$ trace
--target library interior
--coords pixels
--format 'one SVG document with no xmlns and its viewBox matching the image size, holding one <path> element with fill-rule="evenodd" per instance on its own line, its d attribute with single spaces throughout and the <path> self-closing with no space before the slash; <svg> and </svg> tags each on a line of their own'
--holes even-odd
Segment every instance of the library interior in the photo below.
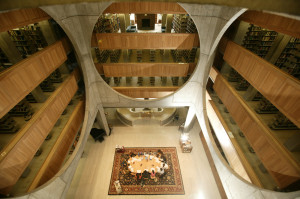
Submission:
<svg viewBox="0 0 300 199">
<path fill-rule="evenodd" d="M 0 5 L 0 198 L 115 198 L 121 195 L 125 198 L 176 198 L 180 199 L 225 198 L 285 198 L 292 199 L 300 197 L 300 2 L 293 1 L 287 6 L 283 0 L 251 3 L 233 0 L 226 2 L 215 0 L 194 2 L 186 1 L 117 1 L 71 0 L 67 1 L 47 0 L 32 2 L 19 0 L 10 2 L 5 0 Z"/>
</svg>

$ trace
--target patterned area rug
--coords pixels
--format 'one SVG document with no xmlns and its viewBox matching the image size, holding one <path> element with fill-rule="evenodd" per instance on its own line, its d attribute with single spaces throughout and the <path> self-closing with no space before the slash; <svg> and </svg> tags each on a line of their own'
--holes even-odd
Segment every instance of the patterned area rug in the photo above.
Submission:
<svg viewBox="0 0 300 199">
<path fill-rule="evenodd" d="M 114 185 L 114 182 L 118 180 L 120 182 L 122 189 L 121 195 L 177 195 L 183 195 L 185 194 L 177 155 L 176 148 L 174 147 L 155 147 L 147 148 L 142 147 L 138 148 L 125 148 L 125 152 L 121 153 L 119 152 L 115 152 L 114 161 L 108 195 L 114 195 L 118 194 Z M 166 161 L 169 166 L 169 168 L 162 177 L 156 178 L 158 179 L 156 182 L 152 179 L 141 180 L 137 181 L 137 179 L 131 174 L 122 172 L 122 164 L 126 158 L 128 158 L 131 152 L 138 154 L 138 152 L 155 152 L 160 149 L 163 153 L 166 158 Z"/>
</svg>

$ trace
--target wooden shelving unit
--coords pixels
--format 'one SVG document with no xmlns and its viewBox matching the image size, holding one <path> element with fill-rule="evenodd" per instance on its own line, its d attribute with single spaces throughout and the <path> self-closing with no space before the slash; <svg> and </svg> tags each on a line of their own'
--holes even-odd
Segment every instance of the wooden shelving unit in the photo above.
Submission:
<svg viewBox="0 0 300 199">
<path fill-rule="evenodd" d="M 297 44 L 300 44 L 300 39 L 296 38 L 291 38 L 291 39 L 287 45 L 286 46 L 282 53 L 281 53 L 279 57 L 275 63 L 274 65 L 275 65 L 280 68 L 284 67 L 284 63 L 286 63 L 287 59 L 293 54 L 292 52 L 298 48 L 296 48 Z"/>
<path fill-rule="evenodd" d="M 150 77 L 150 86 L 155 86 L 155 77 Z"/>
<path fill-rule="evenodd" d="M 156 50 L 150 50 L 150 62 L 155 62 L 156 58 L 155 60 L 156 56 Z"/>
<path fill-rule="evenodd" d="M 183 58 L 182 60 L 183 56 L 183 50 L 171 50 L 171 54 L 174 61 L 175 62 L 180 63 L 178 62 L 183 62 Z"/>
<path fill-rule="evenodd" d="M 8 58 L 2 50 L 0 47 L 0 72 L 11 66 L 12 66 L 12 64 L 9 60 Z"/>
<path fill-rule="evenodd" d="M 119 19 L 117 14 L 112 14 L 108 15 L 100 15 L 100 17 L 98 19 L 94 28 L 94 33 L 114 33 L 118 32 L 120 28 L 119 23 Z"/>
<path fill-rule="evenodd" d="M 110 54 L 110 51 L 108 50 L 100 50 L 99 48 L 95 48 L 96 57 L 98 61 L 98 63 L 106 63 L 108 58 L 109 58 Z"/>
<path fill-rule="evenodd" d="M 297 39 L 297 43 L 294 43 L 294 48 L 291 50 L 289 55 L 286 59 L 285 63 L 283 63 L 281 69 L 298 79 L 300 79 L 300 39 Z"/>
<path fill-rule="evenodd" d="M 16 133 L 19 129 L 20 128 L 19 126 L 14 119 L 10 114 L 6 114 L 5 116 L 0 119 L 0 134 L 12 134 Z M 0 146 L 0 151 L 1 149 L 4 146 Z"/>
<path fill-rule="evenodd" d="M 278 113 L 278 109 L 268 100 L 264 97 L 261 97 L 263 98 L 259 101 L 259 105 L 258 106 L 255 110 L 257 113 L 261 114 L 265 114 Z"/>
<path fill-rule="evenodd" d="M 30 25 L 25 26 L 17 29 L 9 30 L 8 32 L 12 40 L 19 51 L 23 56 L 24 57 L 26 57 L 42 49 L 48 45 L 37 23 L 36 24 Z"/>
<path fill-rule="evenodd" d="M 120 59 L 121 51 L 122 50 L 111 50 L 109 54 L 110 58 L 110 62 L 113 63 L 118 63 L 119 59 Z"/>
<path fill-rule="evenodd" d="M 250 83 L 243 78 L 241 76 L 238 81 L 236 87 L 235 85 L 235 89 L 239 91 L 243 91 L 247 90 L 248 86 L 249 88 Z"/>
<path fill-rule="evenodd" d="M 171 77 L 172 82 L 173 86 L 178 86 L 179 84 L 179 77 Z"/>
<path fill-rule="evenodd" d="M 242 46 L 251 51 L 257 55 L 263 58 L 266 56 L 275 39 L 278 34 L 277 32 L 268 30 L 252 24 L 250 24 L 250 27 L 249 27 L 245 37 L 244 38 Z"/>
<path fill-rule="evenodd" d="M 176 34 L 177 33 L 185 33 L 187 32 L 188 20 L 189 17 L 187 15 L 183 14 L 174 14 L 173 23 L 173 28 Z"/>
<path fill-rule="evenodd" d="M 284 115 L 280 112 L 273 118 L 273 120 L 269 125 L 270 128 L 274 130 L 299 130 L 299 128 L 293 123 Z"/>
<path fill-rule="evenodd" d="M 50 77 L 46 78 L 40 85 L 41 89 L 44 91 L 42 92 L 52 92 L 56 89 L 55 88 L 52 81 L 51 81 Z"/>
<path fill-rule="evenodd" d="M 113 77 L 114 83 L 116 86 L 119 86 L 120 84 L 121 77 Z"/>
<path fill-rule="evenodd" d="M 199 48 L 191 48 L 193 49 L 189 51 L 189 60 L 186 62 L 190 63 L 194 63 L 195 61 L 197 50 Z"/>
<path fill-rule="evenodd" d="M 197 33 L 197 29 L 196 26 L 191 18 L 192 17 L 188 17 L 187 26 L 186 32 L 189 33 Z"/>
<path fill-rule="evenodd" d="M 138 81 L 137 82 L 138 86 L 143 86 L 143 79 L 144 81 L 143 77 L 138 77 Z"/>
<path fill-rule="evenodd" d="M 137 55 L 137 62 L 142 62 L 142 50 L 138 50 L 136 51 Z"/>
<path fill-rule="evenodd" d="M 197 30 L 195 25 L 193 21 L 190 17 L 189 15 L 185 14 L 174 14 L 173 23 L 173 28 L 176 34 L 177 33 L 197 33 Z"/>
</svg>

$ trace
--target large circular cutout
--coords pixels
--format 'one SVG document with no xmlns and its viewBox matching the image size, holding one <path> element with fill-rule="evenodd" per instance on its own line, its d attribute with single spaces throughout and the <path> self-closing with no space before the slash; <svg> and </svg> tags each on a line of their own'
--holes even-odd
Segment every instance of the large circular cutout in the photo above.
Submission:
<svg viewBox="0 0 300 199">
<path fill-rule="evenodd" d="M 199 46 L 199 40 L 196 27 L 190 16 L 181 8 L 179 4 L 174 3 L 174 9 L 166 11 L 161 9 L 161 11 L 152 12 L 141 6 L 140 11 L 129 10 L 125 8 L 118 10 L 114 3 L 104 11 L 104 14 L 100 15 L 94 28 L 91 49 L 95 66 L 97 70 L 105 82 L 116 91 L 126 96 L 137 99 L 155 99 L 167 96 L 173 93 L 187 82 L 190 76 L 193 72 L 198 62 Z M 179 7 L 181 11 L 178 12 Z M 160 12 L 165 14 L 157 13 Z"/>
</svg>

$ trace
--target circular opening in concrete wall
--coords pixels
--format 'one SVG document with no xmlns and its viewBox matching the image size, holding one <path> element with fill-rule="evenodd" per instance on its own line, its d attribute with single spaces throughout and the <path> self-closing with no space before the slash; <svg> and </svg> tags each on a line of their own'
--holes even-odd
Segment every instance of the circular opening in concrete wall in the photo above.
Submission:
<svg viewBox="0 0 300 199">
<path fill-rule="evenodd" d="M 83 122 L 84 110 L 84 86 L 73 46 L 60 26 L 45 12 L 38 8 L 30 8 L 3 12 L 1 13 L 0 20 L 6 22 L 1 25 L 0 63 L 1 79 L 1 108 L 0 115 L 1 167 L 7 169 L 0 169 L 0 195 L 4 197 L 9 196 L 20 196 L 32 191 L 44 184 L 51 181 L 73 152 L 79 137 L 79 131 Z"/>
<path fill-rule="evenodd" d="M 126 96 L 137 99 L 148 100 L 164 97 L 173 93 L 188 81 L 197 64 L 199 55 L 199 39 L 196 26 L 191 18 L 183 8 L 178 3 L 150 2 L 139 2 L 139 9 L 130 5 L 137 4 L 137 2 L 132 3 L 113 3 L 99 17 L 94 27 L 91 45 L 92 54 L 96 69 L 106 83 L 116 91 Z"/>
<path fill-rule="evenodd" d="M 286 24 L 300 23 L 294 19 L 256 11 L 245 11 L 227 30 L 220 41 L 207 84 L 206 109 L 213 136 L 221 153 L 234 171 L 247 181 L 265 189 L 287 192 L 300 190 L 300 180 L 292 177 L 300 167 L 294 166 L 299 163 L 300 157 L 296 149 L 299 144 L 299 130 L 291 113 L 297 108 L 288 109 L 284 108 L 295 95 L 295 90 L 287 88 L 296 88 L 289 85 L 283 86 L 280 82 L 292 79 L 299 78 L 299 73 L 295 71 L 296 62 L 299 58 L 300 46 L 299 33 L 297 38 L 296 30 L 286 31 Z M 271 84 L 275 88 L 281 88 L 287 98 L 281 103 L 278 99 L 283 95 L 267 86 Z M 283 23 L 271 24 L 267 20 L 275 18 Z M 286 170 L 291 172 L 288 176 Z"/>
</svg>

